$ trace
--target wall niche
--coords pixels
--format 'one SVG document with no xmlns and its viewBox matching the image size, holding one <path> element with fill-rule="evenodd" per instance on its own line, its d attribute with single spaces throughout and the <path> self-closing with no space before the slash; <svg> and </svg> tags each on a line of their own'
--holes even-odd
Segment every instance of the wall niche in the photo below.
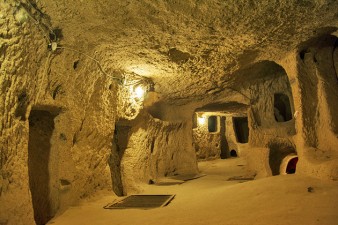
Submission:
<svg viewBox="0 0 338 225">
<path fill-rule="evenodd" d="M 211 133 L 218 132 L 218 117 L 216 116 L 209 116 L 208 119 L 208 131 Z"/>
</svg>

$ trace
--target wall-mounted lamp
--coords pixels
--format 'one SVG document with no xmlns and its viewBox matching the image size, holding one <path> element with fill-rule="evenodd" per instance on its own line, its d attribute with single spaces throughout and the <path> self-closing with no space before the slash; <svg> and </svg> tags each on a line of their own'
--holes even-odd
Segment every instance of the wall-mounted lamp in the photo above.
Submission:
<svg viewBox="0 0 338 225">
<path fill-rule="evenodd" d="M 199 118 L 198 116 L 198 124 L 200 125 L 204 125 L 206 121 L 206 118 L 204 116 L 200 116 Z"/>
<path fill-rule="evenodd" d="M 146 87 L 141 84 L 134 86 L 130 86 L 129 89 L 129 96 L 130 100 L 137 101 L 137 102 L 142 101 L 143 101 L 143 100 L 148 89 L 146 88 L 148 87 Z"/>
<path fill-rule="evenodd" d="M 136 98 L 140 99 L 144 97 L 145 93 L 145 88 L 143 86 L 139 85 L 140 86 L 136 86 L 136 88 L 134 90 Z"/>
<path fill-rule="evenodd" d="M 122 74 L 122 80 L 119 92 L 119 106 L 120 106 L 119 110 L 120 114 L 119 116 L 126 119 L 131 120 L 135 118 L 144 106 L 144 101 L 146 97 L 147 92 L 152 91 L 154 84 L 150 78 L 145 77 L 132 73 Z"/>
</svg>

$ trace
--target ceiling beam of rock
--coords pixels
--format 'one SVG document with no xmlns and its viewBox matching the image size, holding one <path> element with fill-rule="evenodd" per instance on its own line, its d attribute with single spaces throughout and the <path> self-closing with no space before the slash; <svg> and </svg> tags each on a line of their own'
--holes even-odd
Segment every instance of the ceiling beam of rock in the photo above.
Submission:
<svg viewBox="0 0 338 225">
<path fill-rule="evenodd" d="M 66 46 L 83 51 L 89 55 L 101 52 L 103 67 L 110 71 L 121 71 L 125 73 L 132 73 L 151 78 L 155 85 L 155 91 L 161 94 L 163 101 L 172 104 L 186 104 L 222 92 L 234 84 L 226 82 L 241 70 L 255 63 L 266 60 L 279 62 L 290 51 L 297 50 L 300 44 L 310 38 L 334 32 L 338 26 L 338 0 L 277 0 L 245 1 L 231 0 L 227 1 L 219 0 L 194 0 L 184 1 L 170 0 L 164 1 L 150 0 L 128 1 L 109 0 L 83 1 L 37 1 L 30 4 L 35 6 L 47 17 L 52 29 L 60 31 L 57 43 L 61 46 Z M 235 81 L 239 83 L 245 80 L 247 76 L 242 76 Z"/>
</svg>

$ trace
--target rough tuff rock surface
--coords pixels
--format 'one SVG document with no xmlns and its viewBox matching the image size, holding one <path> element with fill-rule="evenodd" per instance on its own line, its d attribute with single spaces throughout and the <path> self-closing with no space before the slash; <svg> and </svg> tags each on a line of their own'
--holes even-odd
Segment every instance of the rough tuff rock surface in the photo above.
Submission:
<svg viewBox="0 0 338 225">
<path fill-rule="evenodd" d="M 292 96 L 290 84 L 288 78 L 284 69 L 275 63 L 268 61 L 263 61 L 246 69 L 244 73 L 238 73 L 234 78 L 240 80 L 243 74 L 248 74 L 246 81 L 241 83 L 242 89 L 241 95 L 246 96 L 246 102 L 239 102 L 243 104 L 232 103 L 233 107 L 238 107 L 246 103 L 249 99 L 250 108 L 246 114 L 239 114 L 242 108 L 238 108 L 238 113 L 230 113 L 226 110 L 232 107 L 231 105 L 223 107 L 223 110 L 216 111 L 209 115 L 226 116 L 226 128 L 223 132 L 219 129 L 212 133 L 208 132 L 208 125 L 198 126 L 194 131 L 194 137 L 198 152 L 200 158 L 218 157 L 221 153 L 220 144 L 223 135 L 225 135 L 227 141 L 226 145 L 227 157 L 229 157 L 229 152 L 235 143 L 236 149 L 240 148 L 239 154 L 243 156 L 253 151 L 257 147 L 267 147 L 276 141 L 279 142 L 293 143 L 292 137 L 295 133 L 295 123 L 294 119 L 286 122 L 277 122 L 274 113 L 274 93 L 282 93 L 289 97 L 291 108 L 294 108 L 292 100 Z M 247 144 L 239 143 L 236 139 L 236 134 L 232 118 L 243 116 L 248 117 L 250 130 L 249 137 L 250 148 L 246 148 Z M 255 153 L 258 156 L 252 155 L 257 161 L 256 157 L 262 157 Z M 235 80 L 234 83 L 238 85 L 239 82 Z"/>
<path fill-rule="evenodd" d="M 248 143 L 238 143 L 237 137 L 234 126 L 233 119 L 235 117 L 244 117 L 240 114 L 231 114 L 220 112 L 211 114 L 218 116 L 220 121 L 220 126 L 223 126 L 222 123 L 224 123 L 224 128 L 220 127 L 218 131 L 211 133 L 208 131 L 207 124 L 198 126 L 193 129 L 193 140 L 195 145 L 196 155 L 198 160 L 207 160 L 220 158 L 224 159 L 232 157 L 240 156 L 241 157 L 246 155 Z M 232 156 L 231 152 L 234 151 L 232 154 L 237 154 Z"/>
<path fill-rule="evenodd" d="M 128 143 L 123 150 L 124 151 L 121 163 L 121 173 L 124 189 L 124 193 L 132 193 L 136 191 L 135 187 L 139 184 L 150 183 L 154 182 L 158 179 L 169 176 L 189 174 L 198 174 L 195 152 L 192 143 L 192 134 L 191 123 L 187 122 L 174 122 L 162 121 L 147 115 L 143 115 L 135 120 L 133 126 L 129 129 Z"/>
<path fill-rule="evenodd" d="M 129 72 L 133 72 L 153 78 L 158 92 L 162 93 L 165 99 L 171 99 L 173 103 L 177 104 L 204 98 L 211 92 L 215 90 L 222 90 L 228 85 L 226 80 L 234 72 L 262 59 L 277 60 L 282 59 L 291 50 L 297 48 L 299 44 L 311 37 L 334 31 L 337 26 L 337 14 L 338 4 L 336 0 L 290 1 L 221 1 L 217 0 L 207 1 L 154 1 L 150 0 L 134 1 L 99 1 L 70 2 L 66 1 L 41 1 L 38 5 L 41 10 L 50 17 L 53 27 L 62 29 L 63 38 L 59 43 L 92 53 L 94 47 L 105 43 L 112 68 Z"/>
<path fill-rule="evenodd" d="M 299 160 L 296 173 L 338 180 L 337 160 L 338 132 L 337 108 L 338 52 L 337 48 L 338 4 L 337 0 L 289 1 L 209 1 L 144 0 L 136 1 L 60 1 L 0 0 L 0 224 L 44 224 L 52 217 L 64 211 L 71 205 L 101 189 L 112 189 L 117 196 L 139 191 L 145 183 L 168 175 L 197 173 L 196 156 L 193 141 L 192 120 L 194 112 L 202 108 L 205 112 L 222 113 L 222 107 L 230 102 L 247 107 L 238 109 L 248 117 L 250 133 L 248 143 L 238 147 L 240 154 L 248 161 L 250 169 L 260 177 L 275 175 L 284 156 L 297 153 Z M 292 120 L 279 124 L 274 117 L 273 95 L 277 92 L 288 95 L 292 106 Z M 133 86 L 126 86 L 123 81 L 148 77 L 154 82 L 144 103 L 132 97 Z M 49 210 L 42 213 L 40 205 Z M 39 192 L 47 197 L 40 199 Z"/>
<path fill-rule="evenodd" d="M 116 85 L 109 88 L 110 84 L 109 78 L 102 77 L 96 70 L 95 64 L 84 59 L 75 70 L 73 62 L 79 59 L 79 55 L 68 52 L 64 54 L 54 54 L 47 51 L 46 43 L 38 28 L 31 22 L 18 20 L 17 15 L 20 9 L 19 5 L 13 3 L 1 2 L 1 55 L 2 59 L 1 64 L 1 132 L 0 147 L 1 151 L 0 164 L 1 168 L 0 189 L 1 202 L 0 221 L 8 221 L 12 224 L 33 223 L 33 205 L 45 204 L 46 212 L 46 218 L 34 218 L 39 223 L 43 223 L 49 218 L 53 217 L 57 211 L 61 212 L 71 204 L 101 188 L 110 184 L 109 168 L 106 162 L 111 150 L 111 137 L 114 130 L 114 123 L 116 116 Z M 42 204 L 36 196 L 45 194 L 46 200 Z M 42 184 L 39 176 L 47 178 Z M 38 154 L 42 157 L 36 159 Z M 41 154 L 47 154 L 44 158 Z"/>
<path fill-rule="evenodd" d="M 332 102 L 338 100 L 337 87 L 337 69 L 334 55 L 337 48 L 337 37 L 329 35 L 317 40 L 310 40 L 307 47 L 301 52 L 297 54 L 290 54 L 282 63 L 289 77 L 294 98 L 295 109 L 298 114 L 296 121 L 296 129 L 297 133 L 294 137 L 297 151 L 300 156 L 299 173 L 304 173 L 336 180 L 338 175 L 337 160 L 337 148 L 338 144 L 337 131 L 337 117 L 333 116 L 337 113 L 337 105 Z"/>
</svg>

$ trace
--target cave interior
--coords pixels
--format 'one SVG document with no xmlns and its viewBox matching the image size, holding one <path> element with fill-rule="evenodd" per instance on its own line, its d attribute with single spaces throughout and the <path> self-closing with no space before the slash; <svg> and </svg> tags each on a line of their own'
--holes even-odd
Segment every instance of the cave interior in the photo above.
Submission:
<svg viewBox="0 0 338 225">
<path fill-rule="evenodd" d="M 0 109 L 0 225 L 21 224 L 113 224 L 106 221 L 115 221 L 121 224 L 158 224 L 159 218 L 164 224 L 267 224 L 311 224 L 338 224 L 338 116 L 338 0 L 307 1 L 223 1 L 219 0 L 163 1 L 150 0 L 128 1 L 115 0 L 73 1 L 3 0 L 0 3 Z M 152 216 L 152 210 L 134 211 L 103 210 L 104 203 L 131 195 L 144 194 L 177 194 L 169 205 L 160 209 Z M 92 205 L 82 206 L 89 201 Z"/>
</svg>

